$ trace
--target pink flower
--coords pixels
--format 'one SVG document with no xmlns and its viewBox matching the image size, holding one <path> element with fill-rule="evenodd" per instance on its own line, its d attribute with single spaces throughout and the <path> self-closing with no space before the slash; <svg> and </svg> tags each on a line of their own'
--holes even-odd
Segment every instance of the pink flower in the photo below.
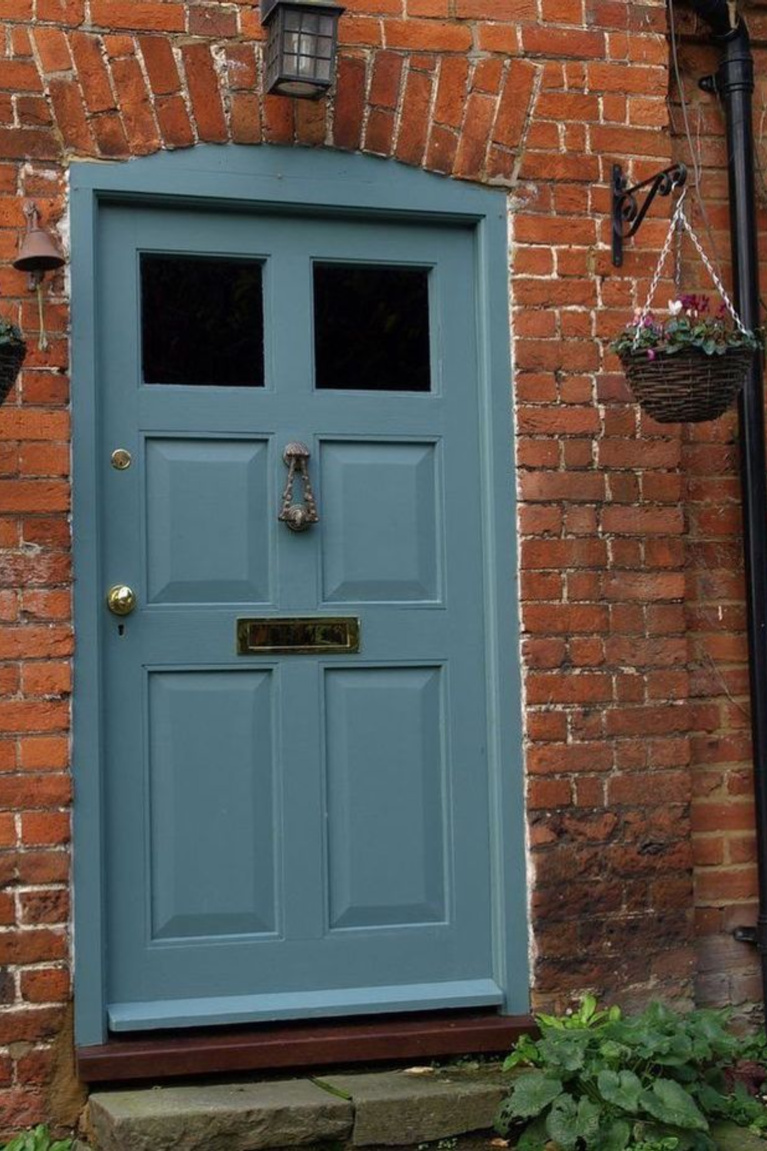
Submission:
<svg viewBox="0 0 767 1151">
<path fill-rule="evenodd" d="M 655 360 L 656 358 L 656 351 L 653 349 L 648 349 L 647 354 L 648 359 L 651 360 Z"/>
</svg>

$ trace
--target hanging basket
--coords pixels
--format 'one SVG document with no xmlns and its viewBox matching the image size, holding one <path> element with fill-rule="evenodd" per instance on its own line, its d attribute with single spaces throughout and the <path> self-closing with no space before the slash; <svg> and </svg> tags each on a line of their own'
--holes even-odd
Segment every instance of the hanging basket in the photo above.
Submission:
<svg viewBox="0 0 767 1151">
<path fill-rule="evenodd" d="M 623 354 L 621 358 L 627 380 L 635 399 L 645 411 L 660 423 L 700 422 L 716 419 L 734 404 L 748 374 L 754 352 L 750 350 L 736 348 L 719 355 L 709 355 L 694 350 L 660 355 L 651 360 L 645 352 Z"/>
<path fill-rule="evenodd" d="M 757 334 L 747 329 L 735 309 L 720 278 L 700 242 L 684 211 L 685 190 L 681 196 L 673 213 L 665 241 L 655 268 L 644 305 L 612 348 L 618 352 L 631 391 L 643 410 L 660 423 L 702 422 L 716 419 L 733 405 L 747 378 L 758 344 Z M 717 314 L 709 332 L 715 348 L 724 344 L 726 351 L 707 354 L 689 340 L 690 328 L 674 327 L 672 341 L 682 350 L 667 352 L 663 344 L 673 328 L 652 321 L 650 310 L 674 236 L 678 237 L 676 285 L 678 289 L 682 237 L 687 233 L 722 300 L 722 312 L 728 312 L 734 325 L 730 331 L 724 330 Z M 692 314 L 696 322 L 706 316 L 701 326 L 707 339 L 708 306 L 704 310 L 693 295 Z M 674 318 L 686 307 L 683 297 L 668 308 Z"/>
<path fill-rule="evenodd" d="M 14 344 L 0 344 L 0 405 L 5 401 L 15 382 L 26 355 L 26 344 L 12 343 Z"/>
</svg>

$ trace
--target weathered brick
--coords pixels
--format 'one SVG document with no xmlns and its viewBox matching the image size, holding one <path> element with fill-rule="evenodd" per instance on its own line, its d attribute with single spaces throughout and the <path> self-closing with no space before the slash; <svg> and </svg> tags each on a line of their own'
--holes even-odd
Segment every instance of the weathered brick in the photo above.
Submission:
<svg viewBox="0 0 767 1151">
<path fill-rule="evenodd" d="M 230 4 L 197 4 L 190 7 L 188 16 L 189 24 L 188 30 L 191 35 L 217 39 L 225 37 L 232 37 L 238 35 L 238 19 L 236 6 Z"/>
<path fill-rule="evenodd" d="M 364 109 L 366 72 L 365 61 L 357 57 L 343 56 L 338 60 L 338 85 L 333 122 L 333 136 L 336 147 L 354 149 L 360 146 Z"/>
<path fill-rule="evenodd" d="M 132 29 L 148 31 L 181 32 L 185 30 L 185 5 L 169 0 L 112 0 L 91 0 L 91 19 L 94 26 L 110 29 Z"/>
<path fill-rule="evenodd" d="M 395 152 L 397 158 L 410 163 L 420 163 L 424 155 L 428 130 L 428 118 L 432 89 L 432 78 L 424 73 L 416 71 L 411 66 L 407 75 L 403 100 L 403 112 Z"/>
<path fill-rule="evenodd" d="M 156 96 L 172 94 L 179 91 L 181 84 L 171 42 L 162 36 L 138 36 L 138 42 L 143 58 L 152 91 Z"/>
<path fill-rule="evenodd" d="M 122 121 L 131 151 L 136 154 L 154 153 L 159 146 L 159 134 L 144 76 L 135 57 L 115 58 L 111 63 L 111 70 L 119 100 Z"/>
<path fill-rule="evenodd" d="M 50 28 L 38 28 L 34 30 L 33 36 L 38 55 L 44 71 L 46 74 L 72 70 L 72 60 L 66 35 L 60 29 Z"/>
<path fill-rule="evenodd" d="M 224 142 L 227 138 L 227 129 L 216 70 L 209 46 L 203 43 L 183 45 L 182 54 L 186 78 L 192 103 L 192 109 L 200 140 L 208 142 Z"/>
</svg>

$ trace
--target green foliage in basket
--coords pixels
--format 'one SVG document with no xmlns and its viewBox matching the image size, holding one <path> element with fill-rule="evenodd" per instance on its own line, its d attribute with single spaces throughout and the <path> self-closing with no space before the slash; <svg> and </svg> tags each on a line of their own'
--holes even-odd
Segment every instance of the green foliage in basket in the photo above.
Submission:
<svg viewBox="0 0 767 1151">
<path fill-rule="evenodd" d="M 0 317 L 0 348 L 6 347 L 25 348 L 25 342 L 20 329 L 10 321 Z"/>
<path fill-rule="evenodd" d="M 743 332 L 730 320 L 725 304 L 712 311 L 710 299 L 703 295 L 683 295 L 669 302 L 668 316 L 661 317 L 651 312 L 644 316 L 637 314 L 633 322 L 626 327 L 610 347 L 621 356 L 636 355 L 654 359 L 661 355 L 672 355 L 680 352 L 693 350 L 709 356 L 722 355 L 731 349 L 754 350 L 759 344 L 759 337 L 749 332 Z"/>
<path fill-rule="evenodd" d="M 761 1100 L 750 1095 L 742 1083 L 735 1083 L 727 1073 L 739 1060 L 743 1042 L 727 1030 L 725 1013 L 708 1010 L 680 1013 L 656 1003 L 638 1015 L 624 1017 L 618 1007 L 600 1011 L 593 996 L 585 996 L 576 1012 L 560 1017 L 537 1015 L 541 1039 L 522 1036 L 505 1062 L 505 1070 L 524 1066 L 532 1069 L 516 1078 L 496 1117 L 496 1128 L 502 1136 L 512 1138 L 518 1151 L 546 1151 L 553 1146 L 560 1151 L 717 1151 L 710 1130 L 710 1120 L 728 1120 L 763 1134 L 767 1129 L 767 1112 Z"/>
</svg>

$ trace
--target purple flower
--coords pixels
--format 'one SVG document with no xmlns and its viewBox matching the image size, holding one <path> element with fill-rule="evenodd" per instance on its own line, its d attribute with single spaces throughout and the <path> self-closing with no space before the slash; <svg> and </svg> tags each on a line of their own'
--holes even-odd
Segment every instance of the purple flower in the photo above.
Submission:
<svg viewBox="0 0 767 1151">
<path fill-rule="evenodd" d="M 647 354 L 648 359 L 652 361 L 656 359 L 656 351 L 653 349 L 648 349 Z"/>
</svg>

